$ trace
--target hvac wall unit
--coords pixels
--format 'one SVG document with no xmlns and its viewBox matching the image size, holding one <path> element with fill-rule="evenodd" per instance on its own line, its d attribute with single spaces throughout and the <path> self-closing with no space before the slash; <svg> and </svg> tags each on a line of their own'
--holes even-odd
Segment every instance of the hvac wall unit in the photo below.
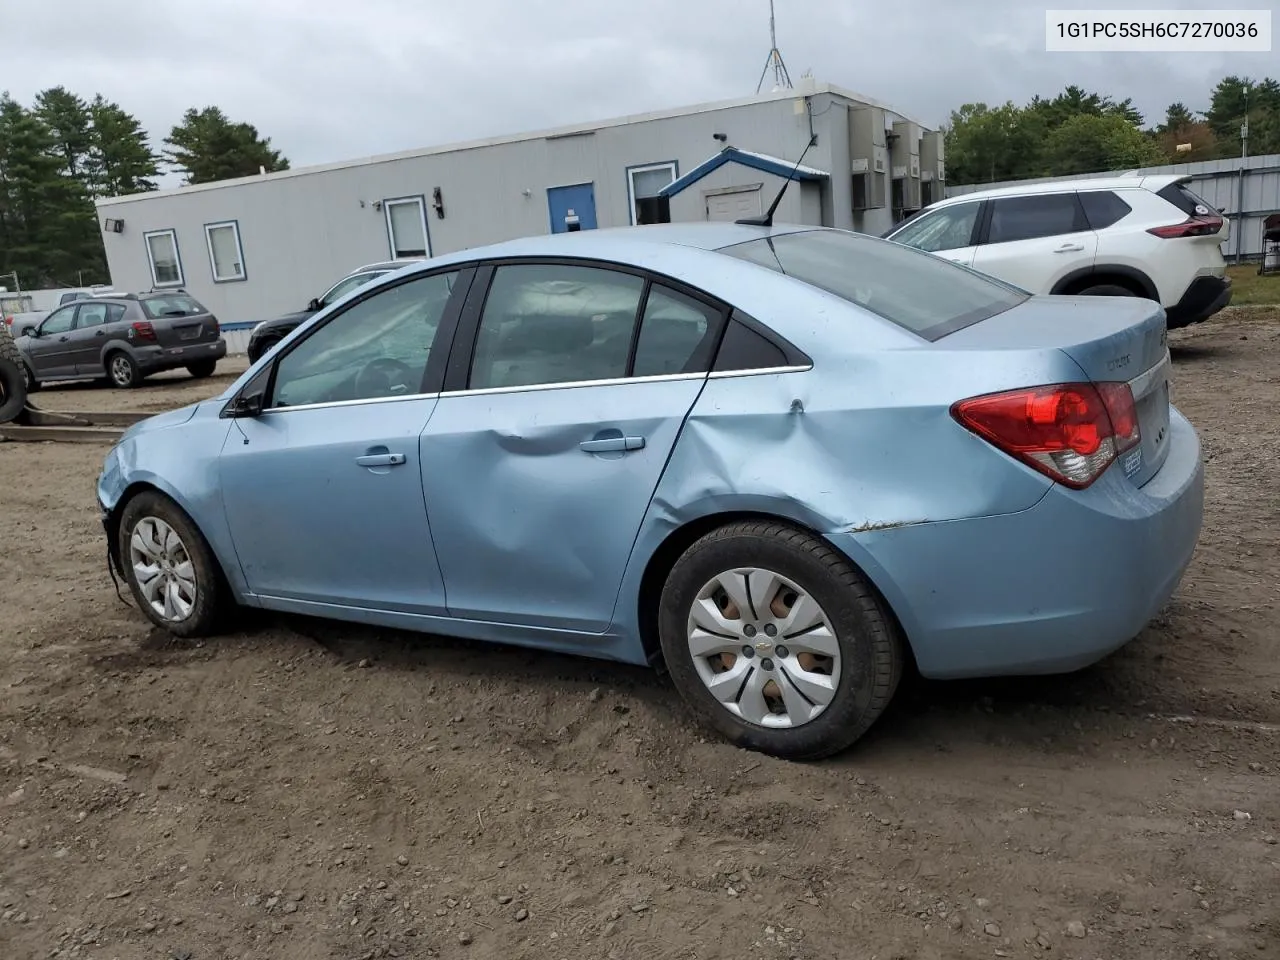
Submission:
<svg viewBox="0 0 1280 960">
<path fill-rule="evenodd" d="M 921 206 L 927 206 L 944 198 L 945 192 L 944 137 L 940 131 L 922 133 L 920 148 Z"/>
<path fill-rule="evenodd" d="M 849 112 L 850 152 L 853 189 L 852 210 L 857 211 L 884 208 L 887 204 L 887 183 L 890 162 L 884 110 L 868 106 L 851 108 Z"/>
<path fill-rule="evenodd" d="M 911 212 L 921 208 L 921 140 L 923 132 L 920 126 L 910 121 L 897 121 L 892 124 L 891 142 L 889 149 L 893 180 L 902 182 L 893 186 L 893 206 L 905 212 Z M 901 207 L 897 207 L 900 199 Z"/>
</svg>

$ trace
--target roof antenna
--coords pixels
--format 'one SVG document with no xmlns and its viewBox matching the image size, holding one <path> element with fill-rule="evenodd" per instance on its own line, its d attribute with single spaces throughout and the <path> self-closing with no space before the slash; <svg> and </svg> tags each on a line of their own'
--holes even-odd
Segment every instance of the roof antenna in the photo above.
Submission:
<svg viewBox="0 0 1280 960">
<path fill-rule="evenodd" d="M 770 0 L 770 25 L 771 47 L 766 63 L 757 86 L 756 94 L 759 94 L 771 65 L 774 71 L 774 90 L 794 88 L 790 76 L 777 45 L 776 36 L 776 24 L 774 12 L 774 0 Z"/>
<path fill-rule="evenodd" d="M 794 178 L 808 151 L 817 141 L 817 135 L 811 135 L 810 139 L 799 159 L 788 175 L 781 188 L 765 214 L 759 217 L 740 219 L 734 222 L 740 225 L 772 227 L 774 214 L 782 199 L 790 183 Z"/>
</svg>

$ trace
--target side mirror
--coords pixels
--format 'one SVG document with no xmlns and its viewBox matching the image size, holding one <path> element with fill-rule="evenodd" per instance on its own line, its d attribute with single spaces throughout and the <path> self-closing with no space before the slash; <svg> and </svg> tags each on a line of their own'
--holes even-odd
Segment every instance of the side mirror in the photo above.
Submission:
<svg viewBox="0 0 1280 960">
<path fill-rule="evenodd" d="M 36 337 L 37 339 L 40 335 L 38 329 L 35 327 L 29 325 L 22 328 L 20 332 L 20 336 Z"/>
<path fill-rule="evenodd" d="M 254 418 L 261 414 L 264 408 L 264 397 L 262 393 L 256 391 L 251 393 L 243 393 L 235 397 L 223 410 L 222 417 L 227 418 Z"/>
<path fill-rule="evenodd" d="M 323 306 L 319 298 L 312 298 L 307 305 L 307 309 L 312 312 L 318 312 Z"/>
</svg>

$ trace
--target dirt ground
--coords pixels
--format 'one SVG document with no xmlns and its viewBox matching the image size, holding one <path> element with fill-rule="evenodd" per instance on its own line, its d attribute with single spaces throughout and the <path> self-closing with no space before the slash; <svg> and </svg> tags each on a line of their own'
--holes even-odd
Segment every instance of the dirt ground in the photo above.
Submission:
<svg viewBox="0 0 1280 960">
<path fill-rule="evenodd" d="M 203 645 L 171 641 L 116 598 L 106 572 L 91 488 L 105 449 L 71 444 L 0 444 L 0 540 L 13 564 L 0 572 L 0 957 L 370 960 L 374 958 L 757 958 L 1167 960 L 1280 957 L 1280 549 L 1280 503 L 1275 452 L 1280 441 L 1280 310 L 1239 309 L 1173 338 L 1177 402 L 1202 432 L 1208 475 L 1207 517 L 1198 554 L 1175 600 L 1135 642 L 1100 665 L 1070 677 L 961 684 L 909 682 L 886 717 L 858 747 L 831 762 L 792 765 L 728 747 L 690 727 L 669 682 L 642 669 L 275 616 Z M 41 394 L 50 410 L 120 403 L 120 393 L 79 389 Z M 124 399 L 167 407 L 194 398 L 178 377 Z"/>
</svg>

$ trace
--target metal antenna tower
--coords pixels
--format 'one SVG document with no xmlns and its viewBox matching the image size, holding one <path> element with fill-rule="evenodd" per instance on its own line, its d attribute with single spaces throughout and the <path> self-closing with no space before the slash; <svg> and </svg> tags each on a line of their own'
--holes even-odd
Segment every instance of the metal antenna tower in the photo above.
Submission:
<svg viewBox="0 0 1280 960">
<path fill-rule="evenodd" d="M 777 44 L 776 35 L 776 25 L 774 9 L 774 0 L 770 0 L 770 28 L 771 48 L 759 81 L 757 87 L 756 94 L 760 93 L 765 79 L 771 66 L 774 69 L 774 89 L 792 89 L 793 85 L 788 71 Z"/>
</svg>

